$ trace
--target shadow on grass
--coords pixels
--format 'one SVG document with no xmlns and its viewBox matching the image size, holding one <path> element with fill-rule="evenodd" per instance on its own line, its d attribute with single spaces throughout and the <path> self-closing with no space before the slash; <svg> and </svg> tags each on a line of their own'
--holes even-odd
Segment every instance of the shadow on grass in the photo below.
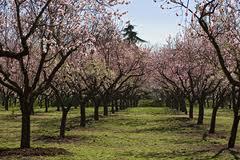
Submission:
<svg viewBox="0 0 240 160">
<path fill-rule="evenodd" d="M 60 127 L 61 117 L 62 116 L 55 118 L 42 121 L 39 122 L 39 128 L 46 128 L 46 127 L 50 129 L 55 129 L 53 128 L 58 129 Z M 80 117 L 78 116 L 75 117 L 67 118 L 66 127 L 66 131 L 68 131 L 72 129 L 78 128 L 82 128 L 80 126 Z M 92 127 L 93 123 L 97 121 L 94 121 L 93 115 L 91 115 L 86 117 L 86 127 L 82 127 L 85 128 L 87 128 Z M 99 115 L 99 119 L 100 119 L 99 121 L 103 119 L 104 117 L 103 115 Z"/>
<path fill-rule="evenodd" d="M 240 153 L 239 149 L 229 149 L 227 148 L 223 145 L 217 145 L 213 146 L 205 146 L 205 149 L 197 148 L 190 150 L 183 150 L 168 152 L 133 152 L 133 151 L 122 153 L 121 156 L 132 157 L 146 159 L 172 159 L 176 158 L 180 159 L 183 158 L 195 157 L 199 160 L 207 160 L 218 159 L 222 154 L 227 153 L 231 154 L 234 158 L 236 160 L 240 160 Z M 216 154 L 213 156 L 207 154 L 211 152 Z M 218 149 L 221 148 L 220 150 Z"/>
<path fill-rule="evenodd" d="M 205 132 L 206 138 L 216 138 L 223 139 L 227 139 L 228 138 L 227 134 L 228 136 L 228 132 L 226 131 L 216 131 L 218 132 L 209 134 L 208 131 L 206 134 Z"/>
<path fill-rule="evenodd" d="M 22 119 L 21 118 L 22 115 L 18 113 L 14 113 L 16 114 L 10 114 L 2 116 L 1 116 L 0 120 L 6 121 L 17 122 Z"/>
<path fill-rule="evenodd" d="M 239 147 L 236 148 L 238 149 L 230 149 L 226 147 L 225 147 L 221 149 L 212 157 L 212 159 L 216 159 L 217 158 L 226 151 L 227 152 L 233 156 L 235 160 L 240 160 L 240 154 Z"/>
<path fill-rule="evenodd" d="M 166 120 L 169 122 L 175 121 L 174 122 L 176 121 L 185 122 L 186 122 L 190 120 L 188 117 L 171 117 Z"/>
<path fill-rule="evenodd" d="M 187 157 L 191 156 L 191 157 L 199 154 L 211 151 L 210 149 L 200 149 L 202 150 L 187 151 L 183 150 L 183 151 L 164 152 L 142 152 L 138 153 L 128 152 L 123 153 L 122 156 L 133 157 L 147 159 L 170 159 L 183 157 Z M 206 158 L 205 156 L 204 160 Z"/>
<path fill-rule="evenodd" d="M 135 130 L 134 132 L 138 132 L 136 133 L 143 132 L 172 132 L 174 131 L 178 132 L 182 132 L 187 128 L 196 126 L 194 125 L 193 125 L 189 118 L 185 117 L 171 117 L 169 118 L 163 119 L 159 119 L 151 121 L 149 122 L 152 123 L 156 123 L 160 125 L 158 126 L 150 127 L 151 125 L 145 127 L 147 128 L 139 129 Z M 147 124 L 146 123 L 146 122 L 142 124 L 138 122 L 139 126 Z M 197 125 L 196 127 L 198 127 Z"/>
<path fill-rule="evenodd" d="M 93 115 L 89 115 L 91 116 L 87 116 L 86 119 L 86 125 L 85 127 L 81 127 L 80 124 L 80 118 L 79 116 L 75 117 L 69 118 L 67 122 L 67 129 L 69 130 L 77 128 L 88 128 L 93 127 L 93 123 L 97 122 L 95 121 Z M 99 115 L 99 119 L 102 120 L 102 118 L 105 116 Z"/>
<path fill-rule="evenodd" d="M 234 155 L 233 156 L 236 160 L 240 160 L 239 154 L 240 154 L 239 152 L 233 150 L 229 150 L 230 154 Z"/>
<path fill-rule="evenodd" d="M 0 155 L 1 157 L 14 156 L 49 156 L 66 155 L 71 155 L 71 153 L 62 148 L 31 148 L 27 149 L 13 148 L 3 148 L 1 149 L 0 150 Z"/>
<path fill-rule="evenodd" d="M 95 136 L 65 136 L 65 138 L 61 138 L 58 136 L 49 136 L 44 135 L 40 136 L 34 139 L 33 141 L 41 141 L 47 143 L 66 143 L 81 142 L 89 141 L 95 138 Z"/>
<path fill-rule="evenodd" d="M 153 127 L 141 129 L 137 129 L 133 132 L 139 133 L 146 132 L 160 132 L 162 133 L 167 132 L 180 131 L 184 130 L 183 128 L 176 126 L 162 126 L 158 127 Z"/>
<path fill-rule="evenodd" d="M 167 124 L 178 124 L 176 125 L 181 124 L 187 124 L 185 123 L 189 124 L 193 124 L 193 122 L 187 117 L 182 117 L 174 116 L 173 114 L 173 117 L 169 117 L 161 118 L 150 121 L 148 122 L 153 123 L 161 123 L 165 122 Z"/>
</svg>

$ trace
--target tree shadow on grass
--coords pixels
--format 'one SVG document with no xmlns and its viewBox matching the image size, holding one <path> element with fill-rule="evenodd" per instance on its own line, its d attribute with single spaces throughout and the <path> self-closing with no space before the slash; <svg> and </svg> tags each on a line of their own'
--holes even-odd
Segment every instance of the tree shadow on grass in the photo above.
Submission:
<svg viewBox="0 0 240 160">
<path fill-rule="evenodd" d="M 20 120 L 22 115 L 17 113 L 13 114 L 12 114 L 1 116 L 1 119 L 0 120 L 3 121 L 17 122 Z"/>
<path fill-rule="evenodd" d="M 164 122 L 167 123 L 165 122 L 170 123 L 175 123 L 176 121 L 179 122 L 183 122 L 181 123 L 187 122 L 192 120 L 190 119 L 189 118 L 184 116 L 179 116 L 181 117 L 173 115 L 173 117 L 166 117 L 162 118 L 164 117 L 160 117 L 157 119 L 151 120 L 148 122 L 153 123 L 160 123 Z"/>
<path fill-rule="evenodd" d="M 161 126 L 157 127 L 152 127 L 140 129 L 137 129 L 132 132 L 136 133 L 151 132 L 159 132 L 163 133 L 166 132 L 181 131 L 183 130 L 183 128 L 176 126 Z"/>
<path fill-rule="evenodd" d="M 186 122 L 192 120 L 187 117 L 180 116 L 182 117 L 171 117 L 166 120 L 170 122 L 175 121 Z"/>
<path fill-rule="evenodd" d="M 33 141 L 41 141 L 45 143 L 70 143 L 83 142 L 90 141 L 96 138 L 95 136 L 72 136 L 74 135 L 70 136 L 65 136 L 65 138 L 61 138 L 58 136 L 49 136 L 43 135 L 41 136 L 40 136 L 34 139 Z"/>
<path fill-rule="evenodd" d="M 206 132 L 204 133 L 207 139 L 208 138 L 214 138 L 217 139 L 215 138 L 220 139 L 227 139 L 228 137 L 228 132 L 226 131 L 217 131 L 217 132 L 209 134 L 210 133 Z"/>
<path fill-rule="evenodd" d="M 190 121 L 192 120 L 187 117 L 168 117 L 170 118 L 163 119 L 159 119 L 151 121 L 149 122 L 151 123 L 160 124 L 157 126 L 151 127 L 151 125 L 147 126 L 144 128 L 133 131 L 138 133 L 141 132 L 162 132 L 160 133 L 167 132 L 173 132 L 187 134 L 191 133 L 195 135 L 199 135 L 201 137 L 203 132 L 206 132 L 207 125 L 198 125 L 194 123 L 196 122 Z"/>
<path fill-rule="evenodd" d="M 58 131 L 60 126 L 61 118 L 61 117 L 57 118 L 49 119 L 41 121 L 38 123 L 38 127 L 41 129 L 49 130 L 53 130 Z M 69 131 L 73 129 L 80 128 L 80 117 L 78 116 L 74 117 L 72 117 L 67 119 L 66 126 L 66 131 Z M 83 128 L 87 128 L 92 127 L 94 120 L 93 121 L 93 116 L 87 116 L 86 119 L 86 127 Z M 102 118 L 101 116 L 100 118 Z"/>
<path fill-rule="evenodd" d="M 221 149 L 215 154 L 215 155 L 210 158 L 215 159 L 217 158 L 226 151 L 227 152 L 233 156 L 235 160 L 240 160 L 240 147 L 236 147 L 235 149 L 230 149 L 226 147 L 225 147 Z"/>
<path fill-rule="evenodd" d="M 237 148 L 239 149 L 229 149 L 224 145 L 215 145 L 213 146 L 205 146 L 203 150 L 202 148 L 204 147 L 193 148 L 190 150 L 183 149 L 179 150 L 174 150 L 171 152 L 168 151 L 164 152 L 136 152 L 132 151 L 121 153 L 121 156 L 132 157 L 146 159 L 172 159 L 176 158 L 183 159 L 193 159 L 194 156 L 194 159 L 203 160 L 207 160 L 218 159 L 220 155 L 229 153 L 230 154 L 234 157 L 235 160 L 240 160 L 240 151 L 238 146 Z M 212 155 L 207 153 L 211 153 L 215 154 L 214 156 L 210 156 Z M 221 148 L 220 150 L 218 149 Z M 227 151 L 226 153 L 224 152 Z"/>
<path fill-rule="evenodd" d="M 211 149 L 199 149 L 201 150 L 186 151 L 184 150 L 180 151 L 164 152 L 139 152 L 141 153 L 127 152 L 123 153 L 122 156 L 133 157 L 147 159 L 153 159 L 151 158 L 160 159 L 166 159 L 181 158 L 186 157 L 195 156 L 199 154 L 211 151 Z M 204 159 L 207 157 L 202 158 Z"/>
<path fill-rule="evenodd" d="M 135 132 L 139 133 L 140 132 L 162 132 L 160 133 L 167 132 L 171 132 L 175 131 L 178 132 L 182 132 L 187 128 L 190 126 L 184 126 L 187 124 L 191 125 L 192 128 L 192 122 L 188 120 L 190 119 L 186 117 L 169 117 L 171 118 L 163 119 L 159 119 L 151 121 L 149 122 L 152 123 L 156 123 L 160 125 L 158 126 L 142 128 L 144 129 L 138 129 L 133 132 Z M 163 123 L 163 122 L 167 122 L 167 125 Z"/>
<path fill-rule="evenodd" d="M 78 115 L 77 117 L 73 117 L 68 119 L 67 124 L 67 129 L 69 130 L 77 128 L 80 128 L 80 122 L 80 118 Z M 89 115 L 91 116 L 87 116 L 86 119 L 86 125 L 85 127 L 81 127 L 82 128 L 88 128 L 92 127 L 95 121 L 94 122 L 94 118 L 93 115 Z M 101 115 L 99 115 L 99 118 L 103 118 L 103 116 Z"/>
<path fill-rule="evenodd" d="M 236 151 L 232 150 L 229 150 L 230 154 L 234 155 L 233 156 L 236 160 L 240 160 L 240 153 Z"/>
<path fill-rule="evenodd" d="M 15 156 L 49 156 L 66 155 L 71 155 L 71 153 L 66 150 L 62 148 L 31 148 L 27 149 L 13 148 L 1 148 L 0 151 L 0 157 Z"/>
</svg>

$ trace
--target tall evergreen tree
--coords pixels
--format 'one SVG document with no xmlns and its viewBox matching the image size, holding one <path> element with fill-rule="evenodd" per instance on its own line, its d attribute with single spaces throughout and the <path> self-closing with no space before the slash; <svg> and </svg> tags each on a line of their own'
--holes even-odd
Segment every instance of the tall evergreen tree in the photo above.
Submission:
<svg viewBox="0 0 240 160">
<path fill-rule="evenodd" d="M 134 31 L 134 26 L 130 24 L 125 28 L 123 29 L 123 33 L 124 31 L 123 36 L 126 38 L 124 39 L 130 43 L 147 42 L 146 41 L 142 39 L 137 36 L 137 32 Z"/>
</svg>

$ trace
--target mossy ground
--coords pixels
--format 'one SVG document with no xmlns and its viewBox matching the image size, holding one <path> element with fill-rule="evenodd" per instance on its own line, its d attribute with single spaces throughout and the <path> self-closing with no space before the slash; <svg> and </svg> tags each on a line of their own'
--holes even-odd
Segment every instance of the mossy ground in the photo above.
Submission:
<svg viewBox="0 0 240 160">
<path fill-rule="evenodd" d="M 126 110 L 107 117 L 100 117 L 100 121 L 94 122 L 91 118 L 92 110 L 90 107 L 87 112 L 90 119 L 86 128 L 79 128 L 79 109 L 72 109 L 69 114 L 65 141 L 57 138 L 59 132 L 58 128 L 60 123 L 61 112 L 57 112 L 52 108 L 48 113 L 44 113 L 43 109 L 37 109 L 35 115 L 31 117 L 32 125 L 32 147 L 51 148 L 65 149 L 69 154 L 62 155 L 42 156 L 24 156 L 16 155 L 0 157 L 0 159 L 9 160 L 21 159 L 24 160 L 146 160 L 173 159 L 177 160 L 186 159 L 224 159 L 228 160 L 235 159 L 239 159 L 240 155 L 238 150 L 223 150 L 226 146 L 230 131 L 232 120 L 232 112 L 229 110 L 220 110 L 218 114 L 216 130 L 217 134 L 205 137 L 210 119 L 211 109 L 207 109 L 204 121 L 205 125 L 195 125 L 196 120 L 189 120 L 185 114 L 173 112 L 166 108 L 157 108 L 145 107 L 141 108 L 130 108 Z M 18 111 L 12 114 L 12 111 L 0 111 L 0 150 L 6 148 L 15 148 L 19 147 L 20 139 L 20 133 L 21 117 Z M 240 144 L 239 137 L 236 144 Z"/>
</svg>

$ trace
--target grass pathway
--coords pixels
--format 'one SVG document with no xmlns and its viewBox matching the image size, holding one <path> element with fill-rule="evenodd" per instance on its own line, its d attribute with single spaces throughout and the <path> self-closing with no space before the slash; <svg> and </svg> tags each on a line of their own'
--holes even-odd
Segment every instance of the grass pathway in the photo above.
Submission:
<svg viewBox="0 0 240 160">
<path fill-rule="evenodd" d="M 78 110 L 74 110 L 69 114 L 67 137 L 64 141 L 57 140 L 60 113 L 53 112 L 47 113 L 38 113 L 32 117 L 32 143 L 33 147 L 60 148 L 67 150 L 70 154 L 59 156 L 36 156 L 26 157 L 18 156 L 0 157 L 0 159 L 9 160 L 15 159 L 34 160 L 145 160 L 174 159 L 178 160 L 185 159 L 224 159 L 229 160 L 234 159 L 238 159 L 239 155 L 238 151 L 234 151 L 221 150 L 227 142 L 231 121 L 227 112 L 223 111 L 219 113 L 218 124 L 218 134 L 203 139 L 203 135 L 207 130 L 207 125 L 199 126 L 195 125 L 195 121 L 189 121 L 185 115 L 173 113 L 164 108 L 144 108 L 132 108 L 118 113 L 102 119 L 98 122 L 91 121 L 86 129 L 78 127 Z M 0 112 L 0 136 L 1 148 L 10 147 L 18 147 L 19 143 L 20 123 L 20 115 L 13 118 L 4 112 Z M 210 115 L 210 110 L 207 110 L 206 123 L 208 123 Z"/>
</svg>

